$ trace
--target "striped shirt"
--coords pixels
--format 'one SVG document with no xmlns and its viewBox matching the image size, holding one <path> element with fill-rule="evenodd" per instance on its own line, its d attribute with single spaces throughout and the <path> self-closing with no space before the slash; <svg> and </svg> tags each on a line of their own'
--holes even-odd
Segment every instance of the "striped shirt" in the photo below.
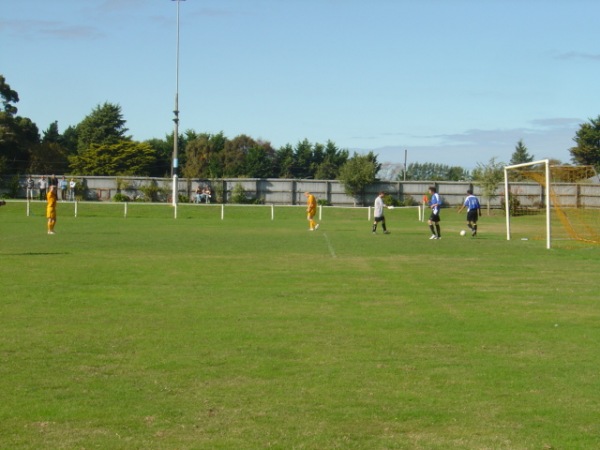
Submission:
<svg viewBox="0 0 600 450">
<path fill-rule="evenodd" d="M 478 200 L 473 194 L 467 196 L 464 202 L 464 207 L 465 205 L 467 207 L 467 211 L 476 210 L 480 209 L 480 204 Z"/>
<path fill-rule="evenodd" d="M 435 193 L 431 196 L 430 205 L 432 207 L 432 211 L 435 215 L 439 213 L 439 206 L 441 205 L 441 201 L 438 193 Z"/>
</svg>

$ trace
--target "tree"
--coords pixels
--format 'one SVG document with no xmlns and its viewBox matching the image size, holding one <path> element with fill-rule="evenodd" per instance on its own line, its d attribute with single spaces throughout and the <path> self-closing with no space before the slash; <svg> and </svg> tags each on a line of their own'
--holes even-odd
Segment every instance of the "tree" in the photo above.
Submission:
<svg viewBox="0 0 600 450">
<path fill-rule="evenodd" d="M 208 161 L 210 158 L 210 146 L 209 142 L 210 136 L 206 134 L 200 136 L 196 139 L 188 144 L 186 151 L 186 164 L 182 166 L 182 175 L 187 178 L 206 178 L 208 175 Z"/>
<path fill-rule="evenodd" d="M 145 141 L 155 150 L 157 159 L 156 163 L 152 171 L 151 176 L 160 177 L 170 177 L 173 159 L 174 141 L 174 131 L 166 135 L 164 139 L 155 138 Z M 197 139 L 200 135 L 193 130 L 187 129 L 184 134 L 179 136 L 178 143 L 178 163 L 180 168 L 185 168 L 187 161 L 187 151 L 186 153 L 187 144 Z"/>
<path fill-rule="evenodd" d="M 17 108 L 14 104 L 19 103 L 19 97 L 17 92 L 11 89 L 4 76 L 0 74 L 0 97 L 2 100 L 2 111 L 11 116 L 17 115 Z"/>
<path fill-rule="evenodd" d="M 313 145 L 306 139 L 305 139 L 297 144 L 294 150 L 294 161 L 293 174 L 295 178 L 313 178 L 314 174 L 311 169 L 311 165 L 313 161 Z"/>
<path fill-rule="evenodd" d="M 316 170 L 314 175 L 315 179 L 322 180 L 331 180 L 336 179 L 339 174 L 340 168 L 331 161 L 326 159 L 323 162 L 319 164 Z"/>
<path fill-rule="evenodd" d="M 518 142 L 513 153 L 510 161 L 510 165 L 514 165 L 519 164 L 532 162 L 534 160 L 534 156 L 529 154 L 527 148 L 524 144 L 522 139 L 518 141 Z"/>
<path fill-rule="evenodd" d="M 61 135 L 60 135 L 57 121 L 53 121 L 49 126 L 47 130 L 43 131 L 41 143 L 60 143 L 61 139 Z"/>
<path fill-rule="evenodd" d="M 29 155 L 29 166 L 28 171 L 29 173 L 48 174 L 58 174 L 68 172 L 69 166 L 69 155 L 66 148 L 55 142 L 43 142 L 30 148 Z"/>
<path fill-rule="evenodd" d="M 169 177 L 170 175 L 172 159 L 173 147 L 172 137 L 174 133 L 172 133 L 164 139 L 155 138 L 144 141 L 144 142 L 153 148 L 156 156 L 156 162 L 150 176 L 157 177 Z M 182 163 L 180 167 L 185 167 Z M 171 142 L 168 142 L 170 138 Z"/>
<path fill-rule="evenodd" d="M 215 135 L 205 133 L 197 135 L 195 138 L 187 143 L 185 148 L 186 162 L 181 173 L 188 178 L 217 178 L 223 176 L 223 168 L 221 162 L 222 155 L 221 154 L 227 141 L 222 132 Z"/>
<path fill-rule="evenodd" d="M 76 153 L 77 151 L 78 137 L 77 128 L 73 126 L 69 126 L 64 131 L 61 136 L 61 141 L 62 145 L 66 148 L 69 154 L 72 155 Z"/>
<path fill-rule="evenodd" d="M 228 177 L 237 177 L 244 172 L 244 166 L 246 159 L 249 150 L 257 145 L 257 142 L 249 136 L 242 134 L 231 140 L 227 140 L 221 153 L 221 159 L 223 170 L 223 176 Z"/>
<path fill-rule="evenodd" d="M 132 139 L 124 134 L 129 130 L 125 126 L 126 121 L 123 118 L 120 106 L 106 102 L 102 105 L 99 105 L 77 125 L 78 143 L 77 149 L 80 154 L 89 149 L 92 144 L 102 145 L 105 144 L 115 144 L 121 141 L 129 141 Z"/>
<path fill-rule="evenodd" d="M 18 93 L 12 89 L 6 81 L 4 76 L 0 74 L 0 97 L 2 105 L 0 112 L 0 173 L 4 172 L 15 173 L 23 172 L 27 170 L 29 166 L 29 157 L 30 153 L 39 143 L 39 132 L 37 127 L 30 119 L 22 117 L 16 115 L 18 110 L 15 105 L 19 100 Z"/>
<path fill-rule="evenodd" d="M 504 163 L 495 161 L 497 160 L 493 156 L 487 164 L 478 163 L 476 168 L 473 172 L 473 179 L 477 185 L 481 187 L 483 197 L 487 199 L 487 208 L 488 216 L 490 213 L 490 203 L 493 198 L 497 197 L 497 190 L 498 184 L 504 179 Z"/>
<path fill-rule="evenodd" d="M 269 142 L 263 143 L 259 142 L 256 146 L 250 148 L 247 154 L 244 168 L 245 176 L 252 178 L 270 178 L 273 174 L 274 151 Z"/>
<path fill-rule="evenodd" d="M 41 173 L 54 174 L 67 172 L 69 167 L 69 149 L 62 144 L 64 140 L 59 132 L 57 120 L 49 125 L 47 130 L 43 131 L 40 145 L 32 146 L 29 151 L 29 173 Z"/>
<path fill-rule="evenodd" d="M 113 176 L 122 175 L 129 175 L 148 176 L 156 160 L 156 156 L 152 147 L 146 143 L 140 143 L 132 141 L 122 141 L 112 144 L 91 144 L 88 150 L 75 155 L 70 158 L 72 172 L 81 175 Z"/>
<path fill-rule="evenodd" d="M 406 176 L 407 180 L 449 181 L 460 181 L 470 179 L 469 171 L 459 166 L 451 166 L 435 163 L 410 163 L 407 168 L 407 172 Z M 403 178 L 403 174 L 399 174 L 398 179 Z"/>
<path fill-rule="evenodd" d="M 446 180 L 451 181 L 462 181 L 470 179 L 469 171 L 459 166 L 450 166 L 446 173 Z"/>
<path fill-rule="evenodd" d="M 582 124 L 573 139 L 577 146 L 571 148 L 570 152 L 572 156 L 572 161 L 577 164 L 584 165 L 591 165 L 595 166 L 596 170 L 600 172 L 600 115 L 595 119 L 590 119 L 589 123 Z"/>
<path fill-rule="evenodd" d="M 360 155 L 355 152 L 353 156 L 341 167 L 338 179 L 342 182 L 346 194 L 360 200 L 364 204 L 364 199 L 365 189 L 376 180 L 375 176 L 379 170 L 380 166 L 377 162 L 377 157 L 371 152 L 366 155 Z"/>
<path fill-rule="evenodd" d="M 325 147 L 323 160 L 317 167 L 315 173 L 315 179 L 328 179 L 332 180 L 337 178 L 341 167 L 347 162 L 349 155 L 348 150 L 340 150 L 332 141 L 328 141 Z"/>
<path fill-rule="evenodd" d="M 293 178 L 293 168 L 295 163 L 294 156 L 294 150 L 290 143 L 278 149 L 275 154 L 275 176 L 282 178 Z"/>
<path fill-rule="evenodd" d="M 6 172 L 15 173 L 26 172 L 29 168 L 30 162 L 29 160 L 31 152 L 39 145 L 39 132 L 37 127 L 29 118 L 25 118 L 18 116 L 12 117 L 4 112 L 0 112 L 0 166 L 3 166 Z"/>
</svg>

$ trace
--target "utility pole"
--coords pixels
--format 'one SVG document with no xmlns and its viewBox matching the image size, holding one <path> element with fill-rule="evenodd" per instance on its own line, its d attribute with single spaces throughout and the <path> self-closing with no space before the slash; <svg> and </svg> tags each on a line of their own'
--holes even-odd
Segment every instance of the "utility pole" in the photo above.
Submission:
<svg viewBox="0 0 600 450">
<path fill-rule="evenodd" d="M 171 0 L 177 3 L 176 41 L 176 83 L 175 98 L 174 120 L 174 140 L 173 149 L 172 172 L 173 181 L 172 194 L 172 202 L 173 206 L 177 206 L 178 198 L 178 142 L 179 136 L 178 132 L 179 124 L 179 107 L 178 102 L 179 80 L 179 39 L 180 17 L 179 10 L 180 2 L 186 0 Z"/>
</svg>

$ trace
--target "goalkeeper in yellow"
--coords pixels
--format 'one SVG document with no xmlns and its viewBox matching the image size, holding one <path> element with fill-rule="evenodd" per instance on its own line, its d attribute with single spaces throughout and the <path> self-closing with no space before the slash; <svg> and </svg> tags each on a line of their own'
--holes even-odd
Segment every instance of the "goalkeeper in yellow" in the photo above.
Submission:
<svg viewBox="0 0 600 450">
<path fill-rule="evenodd" d="M 53 185 L 50 188 L 46 196 L 47 198 L 47 206 L 46 210 L 47 224 L 48 234 L 55 234 L 54 229 L 56 222 L 56 215 L 57 193 L 57 187 Z"/>
<path fill-rule="evenodd" d="M 319 224 L 315 222 L 314 217 L 316 215 L 317 205 L 316 197 L 309 192 L 305 192 L 304 194 L 307 199 L 307 206 L 306 210 L 307 214 L 307 219 L 309 222 L 309 230 L 312 231 L 319 229 Z"/>
</svg>

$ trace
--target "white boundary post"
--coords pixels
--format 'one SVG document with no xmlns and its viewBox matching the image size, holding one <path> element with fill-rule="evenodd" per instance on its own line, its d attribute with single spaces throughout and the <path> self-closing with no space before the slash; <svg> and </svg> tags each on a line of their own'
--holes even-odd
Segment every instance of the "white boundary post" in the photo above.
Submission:
<svg viewBox="0 0 600 450">
<path fill-rule="evenodd" d="M 127 202 L 124 202 L 124 218 L 127 218 L 128 210 L 128 206 Z"/>
<path fill-rule="evenodd" d="M 271 219 L 273 222 L 274 218 L 274 206 L 275 205 L 271 204 Z"/>
<path fill-rule="evenodd" d="M 78 203 L 77 199 L 74 203 L 74 217 L 77 217 L 78 213 Z"/>
<path fill-rule="evenodd" d="M 30 215 L 30 202 L 29 198 L 27 198 L 26 213 L 27 217 L 31 216 Z"/>
<path fill-rule="evenodd" d="M 551 248 L 551 204 L 550 187 L 551 189 L 550 182 L 551 182 L 550 177 L 550 167 L 549 160 L 545 160 L 546 192 L 546 232 L 547 236 L 546 243 L 546 248 L 549 249 Z"/>
<path fill-rule="evenodd" d="M 508 167 L 504 167 L 504 181 L 505 201 L 505 205 L 506 227 L 506 236 L 507 240 L 511 240 L 510 217 L 510 203 L 508 179 Z"/>
<path fill-rule="evenodd" d="M 221 220 L 224 220 L 224 204 L 221 204 Z"/>
<path fill-rule="evenodd" d="M 322 205 L 320 205 L 318 206 L 319 210 L 319 216 L 318 220 L 321 221 L 322 219 Z"/>
<path fill-rule="evenodd" d="M 178 178 L 176 174 L 173 175 L 172 188 L 172 204 L 175 208 L 178 202 Z M 177 168 L 177 161 L 175 158 L 174 163 L 174 172 L 176 172 Z M 174 135 L 174 140 L 175 144 L 173 145 L 176 145 L 177 139 L 176 135 L 175 137 Z"/>
</svg>

